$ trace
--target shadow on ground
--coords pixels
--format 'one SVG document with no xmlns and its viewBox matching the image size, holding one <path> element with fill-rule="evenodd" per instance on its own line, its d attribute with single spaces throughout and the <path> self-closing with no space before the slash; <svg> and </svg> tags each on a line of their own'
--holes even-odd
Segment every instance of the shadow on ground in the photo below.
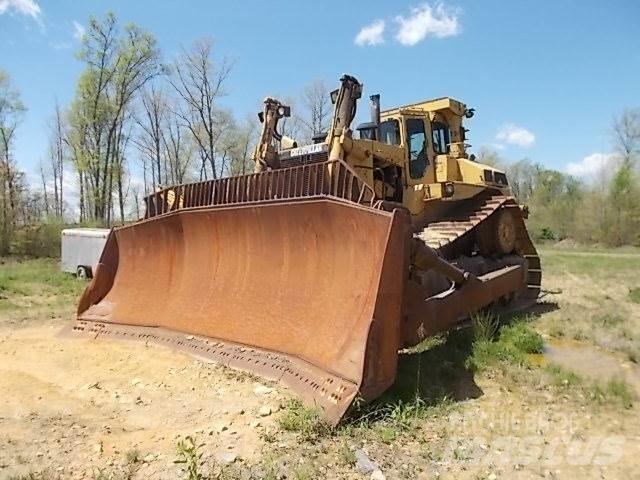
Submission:
<svg viewBox="0 0 640 480">
<path fill-rule="evenodd" d="M 366 421 L 384 421 L 390 417 L 398 406 L 410 406 L 424 408 L 435 407 L 444 403 L 455 402 L 480 397 L 483 393 L 475 382 L 473 371 L 466 366 L 467 359 L 472 353 L 472 335 L 470 329 L 462 329 L 429 339 L 410 351 L 399 355 L 397 374 L 394 384 L 380 397 L 369 404 L 360 404 L 356 402 L 348 416 L 352 422 Z"/>
<path fill-rule="evenodd" d="M 468 366 L 468 359 L 473 353 L 473 330 L 470 321 L 460 328 L 429 339 L 399 356 L 397 375 L 394 384 L 379 398 L 367 405 L 356 406 L 349 416 L 356 421 L 361 418 L 384 420 L 393 407 L 400 404 L 414 404 L 418 402 L 424 407 L 438 406 L 444 402 L 457 402 L 481 397 L 484 393 L 475 381 L 473 369 Z M 499 314 L 499 322 L 502 327 L 516 320 L 533 320 L 544 314 L 557 310 L 559 305 L 553 301 L 539 302 L 524 310 Z"/>
</svg>

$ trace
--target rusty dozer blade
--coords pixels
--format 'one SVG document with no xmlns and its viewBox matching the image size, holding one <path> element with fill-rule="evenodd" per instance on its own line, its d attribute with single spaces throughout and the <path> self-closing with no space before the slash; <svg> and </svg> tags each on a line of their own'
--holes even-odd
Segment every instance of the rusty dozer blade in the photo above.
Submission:
<svg viewBox="0 0 640 480">
<path fill-rule="evenodd" d="M 81 298 L 74 332 L 160 342 L 280 381 L 299 393 L 307 403 L 321 405 L 330 423 L 337 424 L 358 392 L 367 400 L 377 397 L 394 382 L 401 335 L 401 314 L 408 257 L 408 215 L 403 211 L 386 212 L 325 197 L 307 200 L 270 202 L 249 205 L 181 210 L 111 230 L 95 276 Z"/>
</svg>

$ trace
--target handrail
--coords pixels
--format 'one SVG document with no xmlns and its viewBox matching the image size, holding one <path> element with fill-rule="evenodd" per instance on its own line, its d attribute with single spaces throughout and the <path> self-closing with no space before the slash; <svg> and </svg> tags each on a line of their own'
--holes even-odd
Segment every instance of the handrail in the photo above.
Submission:
<svg viewBox="0 0 640 480">
<path fill-rule="evenodd" d="M 341 160 L 321 162 L 213 180 L 177 185 L 165 188 L 145 197 L 146 208 L 145 219 L 181 210 L 204 207 L 223 206 L 262 202 L 273 200 L 290 200 L 308 197 L 325 196 L 337 198 L 359 204 L 373 206 L 377 199 L 373 189 L 347 164 Z"/>
</svg>

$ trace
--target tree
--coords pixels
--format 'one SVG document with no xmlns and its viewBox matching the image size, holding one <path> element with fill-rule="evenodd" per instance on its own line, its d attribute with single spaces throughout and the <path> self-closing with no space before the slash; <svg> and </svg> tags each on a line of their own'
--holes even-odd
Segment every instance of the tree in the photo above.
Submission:
<svg viewBox="0 0 640 480">
<path fill-rule="evenodd" d="M 485 146 L 481 146 L 476 155 L 476 161 L 480 163 L 484 164 L 498 168 L 502 168 L 505 162 L 500 156 L 498 152 L 492 149 Z"/>
<path fill-rule="evenodd" d="M 187 128 L 181 118 L 174 114 L 176 107 L 176 99 L 167 94 L 161 85 L 152 84 L 141 94 L 139 114 L 135 117 L 139 132 L 134 141 L 139 150 L 143 170 L 145 193 L 149 193 L 147 174 L 151 174 L 150 182 L 152 192 L 160 185 L 175 184 L 183 183 L 188 170 L 191 165 L 194 154 L 194 143 Z"/>
<path fill-rule="evenodd" d="M 168 175 L 164 160 L 164 138 L 163 129 L 169 113 L 166 97 L 162 89 L 151 84 L 150 88 L 144 90 L 140 98 L 141 110 L 140 114 L 136 116 L 136 122 L 139 127 L 139 133 L 135 141 L 142 157 L 143 167 L 146 177 L 147 165 L 150 165 L 152 192 L 156 189 L 157 185 L 162 185 L 168 183 Z"/>
<path fill-rule="evenodd" d="M 114 15 L 110 13 L 101 21 L 92 17 L 83 40 L 83 46 L 78 56 L 86 65 L 78 83 L 75 99 L 71 107 L 73 149 L 75 158 L 73 164 L 82 169 L 81 176 L 87 190 L 85 194 L 92 210 L 92 217 L 105 223 L 110 223 L 114 192 L 118 191 L 120 219 L 124 221 L 124 175 L 126 171 L 126 141 L 129 137 L 126 123 L 131 119 L 130 109 L 136 97 L 145 85 L 161 72 L 158 47 L 153 36 L 134 24 L 127 24 L 121 32 Z"/>
<path fill-rule="evenodd" d="M 621 115 L 614 119 L 613 125 L 614 147 L 620 157 L 620 163 L 610 183 L 608 200 L 611 208 L 611 213 L 606 238 L 611 245 L 638 244 L 640 241 L 640 187 L 636 171 L 636 165 L 637 159 L 640 154 L 640 109 L 626 109 Z"/>
<path fill-rule="evenodd" d="M 618 116 L 613 120 L 613 128 L 614 146 L 617 152 L 621 155 L 623 160 L 628 160 L 634 164 L 640 153 L 640 108 L 626 109 Z"/>
<path fill-rule="evenodd" d="M 19 200 L 22 187 L 23 175 L 18 169 L 12 154 L 14 140 L 17 128 L 23 118 L 26 109 L 20 98 L 20 93 L 14 86 L 8 74 L 0 69 L 0 212 L 2 224 L 0 228 L 0 254 L 7 254 L 11 239 L 16 226 L 19 209 Z"/>
<path fill-rule="evenodd" d="M 229 175 L 243 175 L 252 173 L 254 168 L 252 155 L 257 141 L 258 133 L 258 126 L 252 115 L 251 117 L 246 117 L 241 125 L 237 125 L 228 135 L 227 142 L 230 146 Z"/>
<path fill-rule="evenodd" d="M 59 219 L 63 219 L 64 209 L 64 194 L 63 190 L 64 174 L 64 165 L 67 155 L 67 150 L 68 146 L 65 141 L 66 129 L 64 116 L 57 101 L 52 122 L 50 126 L 50 142 L 49 153 L 54 195 L 53 200 L 53 215 Z M 47 193 L 47 187 L 44 170 L 41 166 L 41 172 L 43 183 L 43 196 L 45 200 L 45 208 L 48 215 L 49 212 L 49 205 Z"/>
<path fill-rule="evenodd" d="M 304 88 L 301 96 L 302 104 L 306 110 L 305 114 L 300 117 L 300 119 L 305 128 L 307 136 L 311 139 L 315 135 L 323 133 L 328 130 L 332 112 L 332 106 L 330 98 L 330 92 L 323 80 L 316 80 L 311 84 Z"/>
<path fill-rule="evenodd" d="M 179 184 L 184 182 L 188 171 L 191 166 L 195 151 L 196 146 L 187 129 L 175 115 L 170 115 L 167 119 L 163 134 L 163 143 L 165 151 L 165 156 L 168 162 L 169 182 L 173 184 Z"/>
<path fill-rule="evenodd" d="M 225 169 L 226 156 L 229 152 L 220 143 L 226 131 L 232 126 L 231 115 L 218 106 L 218 100 L 226 94 L 224 88 L 232 67 L 231 63 L 225 59 L 214 63 L 211 39 L 202 39 L 194 42 L 190 50 L 184 50 L 173 65 L 173 71 L 168 80 L 181 100 L 181 104 L 174 111 L 182 120 L 190 132 L 199 150 L 198 155 L 201 161 L 200 173 L 201 179 L 207 179 L 209 166 L 212 179 L 221 177 Z"/>
</svg>

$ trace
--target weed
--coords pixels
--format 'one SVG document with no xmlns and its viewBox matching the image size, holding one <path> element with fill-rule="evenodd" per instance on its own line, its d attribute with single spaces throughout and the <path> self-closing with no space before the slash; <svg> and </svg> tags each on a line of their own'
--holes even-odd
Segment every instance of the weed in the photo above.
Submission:
<svg viewBox="0 0 640 480">
<path fill-rule="evenodd" d="M 469 460 L 469 454 L 463 446 L 459 446 L 454 449 L 453 454 L 454 454 L 454 458 L 459 461 L 464 461 L 462 462 Z"/>
<path fill-rule="evenodd" d="M 634 344 L 628 345 L 622 349 L 626 353 L 627 357 L 631 362 L 635 363 L 639 363 L 640 355 L 640 342 L 635 342 Z"/>
<path fill-rule="evenodd" d="M 447 338 L 446 334 L 442 333 L 428 337 L 418 344 L 412 347 L 406 349 L 406 353 L 410 353 L 412 354 L 417 353 L 421 353 L 428 350 L 445 343 Z"/>
<path fill-rule="evenodd" d="M 278 473 L 275 466 L 271 465 L 266 469 L 262 478 L 265 480 L 277 480 L 278 478 Z"/>
<path fill-rule="evenodd" d="M 632 407 L 635 396 L 631 389 L 624 380 L 617 378 L 613 378 L 604 384 L 596 382 L 589 383 L 574 373 L 554 364 L 550 364 L 545 370 L 550 375 L 553 385 L 565 389 L 572 387 L 578 388 L 587 400 L 601 405 L 610 404 L 617 404 L 627 409 Z"/>
<path fill-rule="evenodd" d="M 261 473 L 258 477 L 264 480 L 277 480 L 279 477 L 279 471 L 278 464 L 272 453 L 268 453 L 261 463 Z"/>
<path fill-rule="evenodd" d="M 277 436 L 276 435 L 273 431 L 266 430 L 260 433 L 260 435 L 261 440 L 262 440 L 266 443 L 273 443 L 277 440 Z"/>
<path fill-rule="evenodd" d="M 640 287 L 636 287 L 629 289 L 629 292 L 628 296 L 631 302 L 638 304 L 640 304 Z"/>
<path fill-rule="evenodd" d="M 380 400 L 368 406 L 368 408 L 362 411 L 352 420 L 354 425 L 361 427 L 369 427 L 375 422 L 380 423 L 377 430 L 381 440 L 386 443 L 393 442 L 398 432 L 410 430 L 418 421 L 430 416 L 434 417 L 449 411 L 451 403 L 447 396 L 442 398 L 437 402 L 429 405 L 421 396 L 417 395 L 412 399 L 408 401 L 399 400 L 391 403 Z"/>
<path fill-rule="evenodd" d="M 134 474 L 134 470 L 130 469 L 126 472 L 116 471 L 111 471 L 99 468 L 93 472 L 93 480 L 131 480 Z"/>
<path fill-rule="evenodd" d="M 380 439 L 383 443 L 388 444 L 393 443 L 396 439 L 397 429 L 390 425 L 382 425 L 377 428 L 377 432 Z"/>
<path fill-rule="evenodd" d="M 628 384 L 623 380 L 619 378 L 611 378 L 606 384 L 602 385 L 595 384 L 590 386 L 588 391 L 591 395 L 591 398 L 599 403 L 616 403 L 625 408 L 631 408 L 633 405 L 633 400 L 634 396 Z"/>
<path fill-rule="evenodd" d="M 314 470 L 311 466 L 307 464 L 303 464 L 293 470 L 293 478 L 296 480 L 310 480 L 316 478 L 316 474 Z"/>
<path fill-rule="evenodd" d="M 500 342 L 502 343 L 509 344 L 519 351 L 526 354 L 543 353 L 544 345 L 542 337 L 536 332 L 524 321 L 519 321 L 503 328 L 500 333 Z"/>
<path fill-rule="evenodd" d="M 131 448 L 133 449 L 129 449 L 126 453 L 125 456 L 127 463 L 132 464 L 138 463 L 140 460 L 140 451 L 136 448 Z"/>
<path fill-rule="evenodd" d="M 588 337 L 580 327 L 576 327 L 572 334 L 572 339 L 578 341 L 582 341 L 587 339 Z"/>
<path fill-rule="evenodd" d="M 482 310 L 471 315 L 471 321 L 473 336 L 476 341 L 491 341 L 497 334 L 499 327 L 499 320 L 493 312 L 489 310 Z"/>
<path fill-rule="evenodd" d="M 605 314 L 599 315 L 594 318 L 595 322 L 603 327 L 610 327 L 615 326 L 620 324 L 625 320 L 621 316 L 615 314 L 607 313 Z"/>
<path fill-rule="evenodd" d="M 193 437 L 187 436 L 184 440 L 180 440 L 177 445 L 177 452 L 178 458 L 173 463 L 184 465 L 183 471 L 186 475 L 186 480 L 200 480 L 204 478 L 200 471 L 203 464 L 202 458 L 203 454 L 199 451 L 204 444 L 197 445 Z"/>
<path fill-rule="evenodd" d="M 355 452 L 351 449 L 346 441 L 343 441 L 338 448 L 338 455 L 341 461 L 345 465 L 350 466 L 355 464 L 356 460 Z"/>
<path fill-rule="evenodd" d="M 237 464 L 229 464 L 225 465 L 222 465 L 219 472 L 215 477 L 219 480 L 235 480 L 241 478 L 245 478 L 246 476 L 242 470 L 242 467 Z"/>
<path fill-rule="evenodd" d="M 332 432 L 332 428 L 324 418 L 321 411 L 317 408 L 306 408 L 299 399 L 292 399 L 287 406 L 283 415 L 279 417 L 278 422 L 281 428 L 286 431 L 296 432 L 300 434 L 302 439 L 306 441 L 317 441 L 319 438 L 329 436 Z"/>
<path fill-rule="evenodd" d="M 552 381 L 552 384 L 558 387 L 566 387 L 573 386 L 583 383 L 580 377 L 574 373 L 563 368 L 556 364 L 549 364 L 545 369 L 550 376 Z"/>
<path fill-rule="evenodd" d="M 427 411 L 427 407 L 425 401 L 417 395 L 412 402 L 403 402 L 401 401 L 392 406 L 391 410 L 388 416 L 389 421 L 398 428 L 403 429 L 409 429 L 415 419 L 424 417 Z"/>
<path fill-rule="evenodd" d="M 526 357 L 520 352 L 514 350 L 508 346 L 496 341 L 482 340 L 478 340 L 473 343 L 473 349 L 472 354 L 467 361 L 467 366 L 476 371 L 483 371 L 499 362 L 504 362 L 516 364 L 522 364 L 526 362 Z"/>
<path fill-rule="evenodd" d="M 555 319 L 550 324 L 548 330 L 550 336 L 556 338 L 561 338 L 565 336 L 565 331 L 561 320 Z"/>
<path fill-rule="evenodd" d="M 45 472 L 30 472 L 23 475 L 19 475 L 9 476 L 7 480 L 48 480 L 54 478 Z"/>
<path fill-rule="evenodd" d="M 480 335 L 474 339 L 471 355 L 466 361 L 466 366 L 480 372 L 500 362 L 522 366 L 529 366 L 527 354 L 536 354 L 542 352 L 544 346 L 542 337 L 529 326 L 524 320 L 520 319 L 509 325 L 505 325 L 500 329 L 498 339 Z"/>
</svg>

